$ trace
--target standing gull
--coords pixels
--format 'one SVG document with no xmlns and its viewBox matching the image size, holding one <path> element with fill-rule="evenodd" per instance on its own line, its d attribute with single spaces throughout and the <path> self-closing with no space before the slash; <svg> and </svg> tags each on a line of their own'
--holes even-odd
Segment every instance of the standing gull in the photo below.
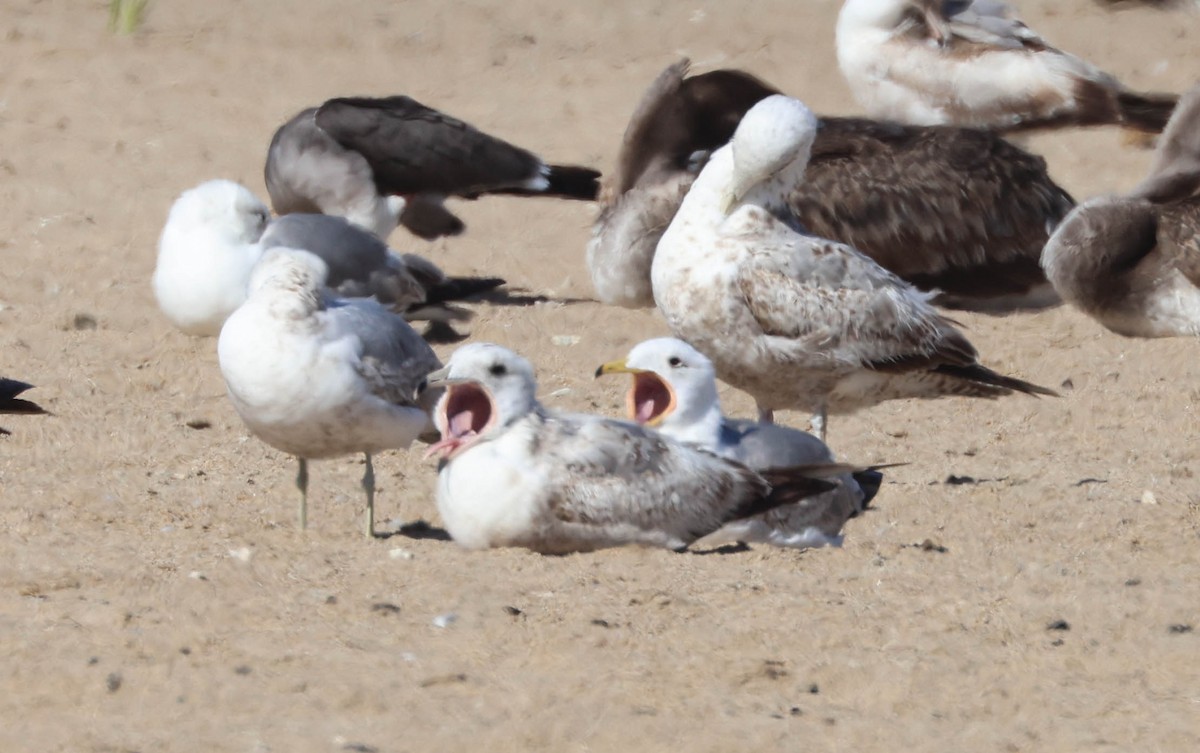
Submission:
<svg viewBox="0 0 1200 753">
<path fill-rule="evenodd" d="M 853 92 L 871 116 L 924 125 L 947 124 L 1004 129 L 1022 129 L 1068 125 L 1118 125 L 1149 132 L 1161 132 L 1177 99 L 1173 94 L 1141 94 L 1125 88 L 1117 79 L 1079 58 L 1052 47 L 1017 18 L 1008 5 L 997 0 L 846 0 L 838 17 L 836 40 L 838 63 Z"/>
<path fill-rule="evenodd" d="M 44 415 L 48 412 L 36 403 L 17 397 L 27 390 L 32 389 L 33 385 L 13 379 L 0 377 L 0 414 Z M 7 435 L 12 433 L 0 426 L 0 435 Z"/>
<path fill-rule="evenodd" d="M 636 425 L 592 415 L 553 414 L 537 402 L 534 372 L 528 361 L 501 346 L 479 343 L 458 348 L 445 368 L 428 376 L 428 386 L 446 388 L 433 414 L 443 438 L 429 451 L 441 454 L 437 498 L 439 512 L 454 541 L 467 548 L 518 546 L 553 555 L 630 544 L 682 549 L 726 524 L 831 489 L 834 483 L 821 479 L 847 470 L 831 463 L 755 472 L 742 465 L 693 448 Z"/>
<path fill-rule="evenodd" d="M 801 225 L 812 234 L 849 244 L 921 290 L 936 291 L 937 305 L 996 313 L 1050 306 L 1059 303 L 1039 264 L 1041 250 L 1053 227 L 1074 206 L 1071 197 L 1048 177 L 1045 162 L 989 132 L 965 128 L 907 126 L 863 119 L 822 117 L 804 179 L 785 187 L 789 208 Z M 656 245 L 710 152 L 728 141 L 746 110 L 777 90 L 749 74 L 736 70 L 718 70 L 685 78 L 686 60 L 667 68 L 649 89 L 632 118 L 588 248 L 589 268 L 598 297 L 606 303 L 636 308 L 654 305 L 650 271 Z"/>
<path fill-rule="evenodd" d="M 630 373 L 633 381 L 627 395 L 628 417 L 682 443 L 687 443 L 758 470 L 816 463 L 832 463 L 836 461 L 828 446 L 811 434 L 784 426 L 727 418 L 721 411 L 712 362 L 685 342 L 674 338 L 657 338 L 637 344 L 624 359 L 603 364 L 595 374 Z M 842 544 L 841 531 L 846 521 L 862 512 L 878 491 L 883 476 L 876 469 L 838 476 L 836 489 L 770 511 L 756 517 L 730 523 L 706 539 L 706 544 L 719 537 L 721 541 L 762 541 L 774 545 L 802 548 Z"/>
<path fill-rule="evenodd" d="M 817 128 L 816 118 L 800 101 L 776 94 L 756 104 L 743 118 L 730 144 L 715 152 L 693 185 L 657 249 L 651 275 L 656 302 L 675 336 L 687 341 L 711 359 L 720 378 L 755 397 L 761 419 L 769 420 L 776 409 L 804 409 L 814 413 L 823 438 L 826 413 L 848 413 L 889 399 L 953 395 L 994 398 L 1017 391 L 1033 394 L 1054 394 L 1044 388 L 999 374 L 979 364 L 976 350 L 955 326 L 930 305 L 929 298 L 851 247 L 798 232 L 787 209 L 784 191 L 802 178 Z"/>
<path fill-rule="evenodd" d="M 429 239 L 461 233 L 465 225 L 442 204 L 449 195 L 473 199 L 482 194 L 509 194 L 595 200 L 600 172 L 584 167 L 549 165 L 537 156 L 402 95 L 383 98 L 338 98 L 299 112 L 276 131 L 269 146 L 264 179 L 277 214 L 300 212 L 339 215 L 385 239 L 399 223 L 421 238 Z"/>
<path fill-rule="evenodd" d="M 1116 333 L 1133 337 L 1200 336 L 1200 85 L 1183 96 L 1161 140 L 1149 175 L 1127 196 L 1093 198 L 1078 207 L 1065 220 L 1046 245 L 1042 260 L 1048 276 L 1065 299 Z"/>
<path fill-rule="evenodd" d="M 362 482 L 367 502 L 365 529 L 368 537 L 374 534 L 374 478 L 372 455 L 387 449 L 404 449 L 429 427 L 428 415 L 413 397 L 423 376 L 441 365 L 428 344 L 401 318 L 370 299 L 350 301 L 330 297 L 325 289 L 326 265 L 310 252 L 275 248 L 266 253 L 252 275 L 249 298 L 228 318 L 218 341 L 218 358 L 231 400 L 250 431 L 271 446 L 295 456 L 300 463 L 296 481 L 301 493 L 300 528 L 307 527 L 307 461 L 362 451 L 367 465 Z"/>
<path fill-rule="evenodd" d="M 380 239 L 338 217 L 319 215 L 289 215 L 269 223 L 269 209 L 248 189 L 232 181 L 213 179 L 182 193 L 172 206 L 160 240 L 153 285 L 160 308 L 176 327 L 188 334 L 216 336 L 225 320 L 245 299 L 251 272 L 266 248 L 277 246 L 300 248 L 320 256 L 330 269 L 329 286 L 344 297 L 372 296 L 411 319 L 469 319 L 469 312 L 446 304 L 483 292 L 503 283 L 499 278 L 449 278 L 430 262 L 413 254 L 396 255 Z"/>
</svg>

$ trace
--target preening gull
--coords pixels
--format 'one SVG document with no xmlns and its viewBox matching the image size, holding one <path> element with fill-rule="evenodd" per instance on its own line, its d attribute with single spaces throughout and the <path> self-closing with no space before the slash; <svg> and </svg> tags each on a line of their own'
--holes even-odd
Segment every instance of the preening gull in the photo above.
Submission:
<svg viewBox="0 0 1200 753">
<path fill-rule="evenodd" d="M 789 207 L 798 222 L 813 235 L 847 243 L 922 290 L 935 291 L 937 305 L 996 313 L 1047 307 L 1060 301 L 1039 267 L 1040 252 L 1053 228 L 1075 203 L 1048 175 L 1045 162 L 990 132 L 968 128 L 908 126 L 866 119 L 822 117 L 804 178 L 785 188 Z M 606 303 L 634 308 L 654 305 L 650 274 L 655 247 L 711 150 L 726 144 L 746 110 L 777 90 L 746 72 L 727 69 L 686 77 L 687 62 L 668 66 L 646 93 L 630 123 L 588 247 L 589 269 L 598 298 Z"/>
<path fill-rule="evenodd" d="M 603 364 L 595 374 L 630 373 L 633 381 L 627 395 L 628 417 L 678 441 L 693 445 L 758 470 L 816 463 L 833 463 L 836 459 L 825 443 L 808 433 L 780 425 L 727 418 L 721 411 L 714 368 L 708 359 L 685 342 L 674 338 L 657 338 L 637 344 L 624 359 Z M 801 548 L 842 544 L 841 531 L 846 521 L 862 512 L 878 491 L 883 476 L 875 469 L 839 475 L 837 488 L 770 511 L 756 517 L 730 523 L 704 541 L 708 543 L 719 541 L 761 541 L 775 545 Z"/>
<path fill-rule="evenodd" d="M 742 465 L 680 443 L 638 425 L 592 415 L 551 413 L 537 402 L 534 370 L 527 360 L 493 343 L 472 343 L 457 349 L 445 368 L 428 376 L 428 386 L 446 388 L 433 414 L 443 439 L 429 450 L 441 454 L 437 495 L 438 509 L 449 533 L 461 546 L 474 549 L 515 545 L 554 555 L 633 543 L 681 550 L 728 523 L 831 489 L 834 483 L 822 479 L 846 471 L 845 465 L 825 464 L 755 472 Z"/>
<path fill-rule="evenodd" d="M 27 390 L 32 389 L 33 385 L 13 379 L 0 377 L 0 414 L 17 414 L 36 415 L 47 414 L 47 411 L 35 403 L 18 397 Z M 6 435 L 12 433 L 0 426 L 0 435 Z"/>
<path fill-rule="evenodd" d="M 448 196 L 475 198 L 484 194 L 509 194 L 595 200 L 600 173 L 590 168 L 547 164 L 531 152 L 494 137 L 403 95 L 383 98 L 337 98 L 299 112 L 276 131 L 269 147 L 264 176 L 274 209 L 280 215 L 297 212 L 339 215 L 385 239 L 399 223 L 418 236 L 429 239 L 461 233 L 465 225 L 442 204 Z"/>
<path fill-rule="evenodd" d="M 307 251 L 278 248 L 268 251 L 253 272 L 248 300 L 229 317 L 218 339 L 219 362 L 233 405 L 251 432 L 271 446 L 295 456 L 300 463 L 296 482 L 301 492 L 300 528 L 307 527 L 307 460 L 364 452 L 366 467 L 362 482 L 367 504 L 365 529 L 368 536 L 374 533 L 374 478 L 372 455 L 384 450 L 405 448 L 431 426 L 427 412 L 415 398 L 415 390 L 426 374 L 441 366 L 429 345 L 400 317 L 370 299 L 344 300 L 331 297 L 325 287 L 326 264 Z"/>
<path fill-rule="evenodd" d="M 1050 390 L 996 373 L 978 363 L 977 352 L 957 328 L 930 305 L 929 298 L 851 247 L 799 232 L 787 209 L 784 191 L 802 178 L 816 131 L 816 118 L 800 101 L 775 94 L 755 105 L 743 118 L 730 144 L 716 151 L 692 187 L 658 247 L 651 272 L 655 299 L 674 335 L 690 343 L 712 360 L 719 378 L 755 397 L 761 418 L 769 420 L 775 409 L 804 409 L 815 413 L 823 438 L 826 413 L 848 413 L 888 399 L 953 395 L 992 398 L 1012 393 L 1053 394 Z"/>
<path fill-rule="evenodd" d="M 500 278 L 449 278 L 430 262 L 413 254 L 397 255 L 375 236 L 340 218 L 322 215 L 292 215 L 269 222 L 269 209 L 248 188 L 228 180 L 210 180 L 182 193 L 172 206 L 160 239 L 153 286 L 160 308 L 176 327 L 188 334 L 216 336 L 225 320 L 245 299 L 251 272 L 266 247 L 281 246 L 305 249 L 321 257 L 330 268 L 330 286 L 346 297 L 371 296 L 409 318 L 442 320 L 470 318 L 469 311 L 447 305 L 503 284 Z"/>
<path fill-rule="evenodd" d="M 1118 80 L 1078 57 L 1054 48 L 1016 17 L 1010 6 L 997 0 L 846 0 L 839 15 L 835 39 L 839 65 L 853 92 L 871 116 L 924 125 L 947 124 L 1004 129 L 1021 129 L 1067 125 L 1118 125 L 1150 132 L 1161 132 L 1175 104 L 1175 94 L 1141 94 L 1125 88 Z"/>
<path fill-rule="evenodd" d="M 1200 336 L 1200 85 L 1184 95 L 1161 139 L 1150 173 L 1129 195 L 1091 199 L 1078 207 L 1062 223 L 1046 245 L 1042 260 L 1048 276 L 1065 299 L 1116 333 L 1133 337 Z"/>
</svg>

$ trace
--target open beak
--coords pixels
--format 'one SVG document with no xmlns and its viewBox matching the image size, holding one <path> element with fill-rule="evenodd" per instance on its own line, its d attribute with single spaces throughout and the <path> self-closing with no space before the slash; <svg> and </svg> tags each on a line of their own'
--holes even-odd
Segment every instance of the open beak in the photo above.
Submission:
<svg viewBox="0 0 1200 753">
<path fill-rule="evenodd" d="M 667 415 L 674 411 L 676 404 L 675 393 L 668 383 L 654 372 L 628 366 L 625 359 L 604 363 L 595 373 L 596 377 L 607 374 L 626 373 L 633 375 L 632 385 L 626 395 L 627 417 L 635 422 L 653 427 L 660 425 Z"/>
<path fill-rule="evenodd" d="M 433 422 L 441 438 L 430 447 L 425 454 L 426 458 L 437 454 L 447 461 L 477 442 L 496 422 L 495 403 L 488 389 L 475 380 L 449 377 L 449 367 L 428 374 L 418 391 L 421 396 L 433 390 L 441 393 L 432 412 Z"/>
<path fill-rule="evenodd" d="M 633 368 L 629 367 L 624 359 L 619 359 L 602 364 L 595 372 L 594 377 L 599 378 L 600 376 L 618 373 L 630 373 L 632 374 L 643 373 L 643 370 Z"/>
</svg>

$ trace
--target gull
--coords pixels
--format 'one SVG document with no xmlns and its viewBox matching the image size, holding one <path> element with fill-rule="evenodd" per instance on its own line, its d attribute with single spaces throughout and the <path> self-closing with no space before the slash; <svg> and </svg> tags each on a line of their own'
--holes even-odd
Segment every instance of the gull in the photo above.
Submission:
<svg viewBox="0 0 1200 753">
<path fill-rule="evenodd" d="M 635 424 L 589 415 L 552 413 L 537 402 L 535 373 L 528 361 L 506 348 L 488 343 L 472 343 L 455 350 L 445 368 L 428 375 L 427 386 L 445 388 L 433 413 L 442 438 L 429 452 L 441 454 L 436 503 L 451 538 L 468 549 L 515 546 L 554 555 L 629 544 L 682 549 L 726 524 L 828 490 L 834 484 L 821 479 L 846 471 L 846 466 L 819 464 L 756 472 L 736 463 L 678 442 Z"/>
<path fill-rule="evenodd" d="M 13 379 L 0 377 L 0 414 L 12 414 L 43 415 L 49 413 L 34 402 L 18 398 L 18 396 L 27 390 L 32 389 L 33 385 Z M 0 426 L 0 435 L 9 435 L 9 431 Z"/>
<path fill-rule="evenodd" d="M 323 215 L 291 215 L 271 221 L 269 209 L 246 187 L 229 180 L 210 180 L 182 193 L 173 204 L 160 238 L 153 287 L 160 309 L 179 330 L 191 335 L 216 336 L 229 315 L 244 301 L 251 272 L 267 247 L 282 246 L 305 249 L 320 256 L 330 268 L 330 286 L 346 297 L 371 296 L 413 319 L 468 319 L 471 313 L 445 304 L 483 292 L 505 282 L 498 278 L 448 278 L 434 264 L 413 254 L 396 254 L 376 237 L 342 219 Z"/>
<path fill-rule="evenodd" d="M 600 173 L 590 168 L 547 164 L 537 156 L 403 95 L 381 98 L 337 98 L 299 112 L 276 131 L 269 146 L 264 177 L 275 211 L 282 215 L 297 212 L 339 215 L 385 239 L 399 223 L 425 240 L 462 233 L 465 225 L 442 204 L 449 195 L 472 199 L 484 194 L 509 194 L 595 200 Z"/>
<path fill-rule="evenodd" d="M 415 390 L 426 374 L 441 366 L 429 345 L 400 317 L 370 299 L 344 300 L 331 296 L 325 287 L 326 263 L 307 251 L 279 248 L 268 251 L 253 272 L 248 299 L 228 319 L 218 339 L 218 362 L 234 407 L 251 433 L 271 446 L 296 457 L 299 463 L 296 483 L 301 493 L 300 528 L 307 528 L 307 461 L 360 452 L 365 455 L 366 535 L 374 536 L 374 474 L 371 456 L 385 450 L 406 448 L 430 426 L 427 411 L 415 400 Z"/>
<path fill-rule="evenodd" d="M 1126 196 L 1093 198 L 1074 209 L 1046 244 L 1042 261 L 1048 276 L 1064 299 L 1116 333 L 1132 337 L 1200 336 L 1200 84 L 1184 95 L 1161 138 L 1149 175 Z"/>
<path fill-rule="evenodd" d="M 1074 55 L 1055 49 L 1018 19 L 1007 4 L 993 0 L 845 0 L 835 29 L 838 64 L 852 91 L 871 116 L 922 125 L 948 124 L 1007 130 L 1070 125 L 1116 125 L 1156 133 L 1163 129 L 1177 98 L 1170 94 L 1144 94 L 1131 91 L 1110 75 Z"/>
<path fill-rule="evenodd" d="M 659 244 L 651 271 L 656 303 L 673 333 L 711 359 L 719 378 L 755 397 L 761 420 L 771 421 L 775 409 L 811 410 L 823 440 L 827 413 L 847 413 L 890 399 L 953 395 L 994 398 L 1017 391 L 1032 394 L 1054 394 L 1050 390 L 1002 375 L 979 364 L 977 351 L 956 327 L 930 304 L 930 294 L 922 293 L 851 247 L 800 232 L 789 215 L 783 191 L 802 178 L 817 128 L 816 118 L 800 101 L 777 94 L 758 102 L 741 121 L 730 144 L 716 151 L 698 177 Z"/>
<path fill-rule="evenodd" d="M 597 378 L 603 374 L 630 373 L 633 381 L 627 395 L 628 418 L 656 429 L 663 435 L 738 462 L 756 471 L 814 463 L 832 463 L 836 461 L 828 446 L 811 434 L 784 426 L 727 418 L 721 411 L 712 361 L 683 341 L 675 338 L 655 338 L 636 345 L 625 358 L 604 364 L 596 372 Z M 842 544 L 841 530 L 847 520 L 861 513 L 878 491 L 883 476 L 876 469 L 838 476 L 836 488 L 749 519 L 731 523 L 705 540 L 761 541 L 775 545 L 802 548 Z"/>
<path fill-rule="evenodd" d="M 1050 307 L 1060 302 L 1039 265 L 1040 253 L 1054 226 L 1075 206 L 1071 197 L 1048 176 L 1045 161 L 986 131 L 965 128 L 909 126 L 857 118 L 822 117 L 804 179 L 783 187 L 791 213 L 809 233 L 850 245 L 922 290 L 934 292 L 937 305 L 997 314 Z M 588 266 L 598 298 L 608 304 L 636 308 L 654 306 L 650 273 L 656 246 L 711 151 L 727 143 L 745 112 L 777 90 L 746 72 L 726 68 L 688 77 L 686 60 L 666 68 L 644 96 L 626 130 L 616 170 L 611 174 L 588 248 Z"/>
</svg>

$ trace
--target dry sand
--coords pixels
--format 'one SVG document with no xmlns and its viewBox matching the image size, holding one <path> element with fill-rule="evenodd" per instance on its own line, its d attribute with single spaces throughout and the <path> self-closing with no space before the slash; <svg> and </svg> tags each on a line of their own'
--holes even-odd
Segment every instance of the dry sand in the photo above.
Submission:
<svg viewBox="0 0 1200 753">
<path fill-rule="evenodd" d="M 334 95 L 406 93 L 557 160 L 610 166 L 631 107 L 658 70 L 686 53 L 698 68 L 743 66 L 830 114 L 858 112 L 836 70 L 832 46 L 836 0 L 584 3 L 264 0 L 153 3 L 144 27 L 131 38 L 106 32 L 106 3 L 95 0 L 6 0 L 0 13 L 0 373 L 30 381 L 53 417 L 6 417 L 0 445 L 0 749 L 42 751 L 792 750 L 1191 751 L 1200 749 L 1200 500 L 1196 430 L 1200 376 L 1196 342 L 1122 340 L 1071 309 L 1006 319 L 961 316 L 989 366 L 1062 390 L 1063 398 L 892 403 L 832 422 L 830 441 L 846 459 L 895 463 L 872 513 L 849 524 L 845 548 L 801 553 L 763 548 L 708 556 L 630 549 L 551 559 L 522 551 L 466 552 L 439 538 L 361 539 L 360 458 L 313 463 L 311 530 L 295 530 L 294 461 L 249 437 L 225 397 L 212 340 L 189 339 L 170 328 L 153 303 L 149 280 L 165 211 L 179 191 L 212 177 L 237 178 L 265 196 L 260 170 L 272 130 L 296 110 Z M 454 273 L 503 274 L 513 285 L 571 302 L 481 309 L 472 336 L 516 347 L 538 365 L 547 405 L 618 414 L 624 380 L 592 381 L 594 367 L 666 328 L 654 313 L 608 309 L 592 302 L 583 251 L 594 209 L 589 204 L 496 198 L 455 205 L 470 226 L 464 238 L 428 246 L 397 232 L 393 244 L 429 255 Z M 1146 90 L 1183 90 L 1197 77 L 1200 16 L 1189 12 L 1101 11 L 1092 1 L 1024 1 L 1023 16 L 1052 40 Z M 1134 185 L 1151 154 L 1124 146 L 1116 130 L 1098 129 L 1027 140 L 1079 198 Z M 378 459 L 381 517 L 437 524 L 433 463 L 401 451 Z M 723 391 L 730 412 L 750 413 L 745 395 Z"/>
</svg>

